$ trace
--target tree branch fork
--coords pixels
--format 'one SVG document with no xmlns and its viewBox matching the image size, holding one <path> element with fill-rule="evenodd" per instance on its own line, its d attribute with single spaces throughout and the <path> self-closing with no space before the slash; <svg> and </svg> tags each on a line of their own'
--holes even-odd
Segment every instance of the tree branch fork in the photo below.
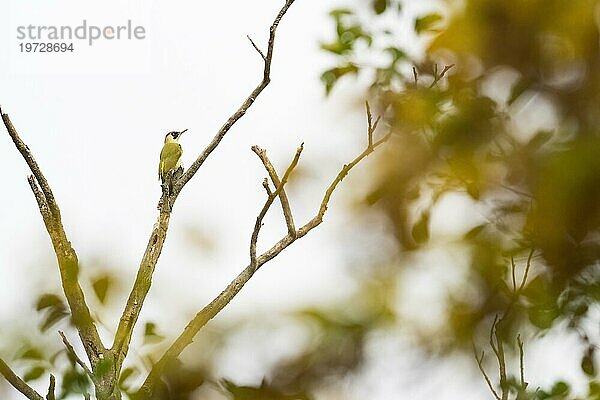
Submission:
<svg viewBox="0 0 600 400">
<path fill-rule="evenodd" d="M 137 321 L 150 288 L 154 271 L 165 241 L 173 205 L 184 186 L 188 183 L 235 123 L 244 116 L 255 100 L 270 82 L 270 72 L 277 26 L 295 0 L 287 0 L 275 18 L 270 28 L 266 54 L 248 37 L 252 45 L 263 61 L 263 78 L 242 104 L 228 119 L 186 172 L 173 182 L 173 190 L 162 194 L 159 204 L 159 215 L 151 233 L 147 247 L 142 257 L 136 278 L 119 322 L 112 346 L 108 348 L 102 343 L 78 279 L 79 263 L 62 224 L 60 210 L 50 186 L 28 146 L 22 141 L 8 115 L 0 110 L 1 117 L 10 137 L 31 171 L 28 181 L 50 238 L 56 255 L 64 293 L 71 311 L 72 319 L 86 354 L 90 367 L 78 356 L 64 333 L 60 335 L 69 355 L 87 375 L 94 385 L 97 400 L 117 400 L 122 398 L 117 383 Z M 343 166 L 327 188 L 313 218 L 299 228 L 296 227 L 292 210 L 285 188 L 294 169 L 298 164 L 305 145 L 301 144 L 280 179 L 265 150 L 253 145 L 252 150 L 262 163 L 269 178 L 262 181 L 267 195 L 265 201 L 257 216 L 249 242 L 249 263 L 232 282 L 191 320 L 182 332 L 154 365 L 137 393 L 137 398 L 146 399 L 150 398 L 167 365 L 181 354 L 203 327 L 231 301 L 261 266 L 274 258 L 290 245 L 322 223 L 333 192 L 349 171 L 390 137 L 389 133 L 375 142 L 373 138 L 379 119 L 373 123 L 370 107 L 367 103 L 367 146 L 354 160 Z M 264 218 L 278 198 L 287 230 L 287 234 L 261 255 L 257 255 L 257 245 Z M 39 400 L 44 398 L 14 373 L 0 357 L 0 372 L 11 385 L 29 399 Z M 55 378 L 51 376 L 46 400 L 54 399 Z"/>
</svg>

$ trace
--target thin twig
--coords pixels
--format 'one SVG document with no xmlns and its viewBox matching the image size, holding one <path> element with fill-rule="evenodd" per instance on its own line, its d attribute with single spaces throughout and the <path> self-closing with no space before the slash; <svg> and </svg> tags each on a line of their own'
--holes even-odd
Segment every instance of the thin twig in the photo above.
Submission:
<svg viewBox="0 0 600 400">
<path fill-rule="evenodd" d="M 505 359 L 505 355 L 503 347 L 503 343 L 499 333 L 496 326 L 494 334 L 496 338 L 497 349 L 498 349 L 496 354 L 497 356 L 499 368 L 499 380 L 500 386 L 502 393 L 501 400 L 508 400 L 509 390 L 507 383 L 506 366 Z"/>
<path fill-rule="evenodd" d="M 517 291 L 516 281 L 515 272 L 516 267 L 513 256 L 511 256 L 511 267 L 512 277 L 513 293 L 516 293 Z"/>
<path fill-rule="evenodd" d="M 495 354 L 497 358 L 498 356 L 498 349 L 495 344 L 494 342 L 494 338 L 495 328 L 498 321 L 498 315 L 496 315 L 492 324 L 489 335 L 489 342 L 491 347 Z"/>
<path fill-rule="evenodd" d="M 500 396 L 498 394 L 494 388 L 489 377 L 485 371 L 485 370 L 482 363 L 484 358 L 485 353 L 486 352 L 482 351 L 480 359 L 477 355 L 477 351 L 474 345 L 473 344 L 473 349 L 474 353 L 479 369 L 481 372 L 488 386 L 488 387 L 493 395 L 497 400 L 501 400 Z"/>
<path fill-rule="evenodd" d="M 37 162 L 33 156 L 29 148 L 20 138 L 8 115 L 6 114 L 0 109 L 0 114 L 7 130 L 11 138 L 17 149 L 21 154 L 40 186 L 46 201 L 52 213 L 56 218 L 60 218 L 60 213 L 52 191 Z"/>
<path fill-rule="evenodd" d="M 257 146 L 253 146 L 252 151 L 259 157 L 266 169 L 275 188 L 279 187 L 281 183 L 277 173 L 267 155 L 265 150 Z M 293 234 L 296 230 L 291 209 L 286 191 L 283 187 L 279 193 L 279 197 L 286 224 L 288 229 L 288 233 Z"/>
<path fill-rule="evenodd" d="M 254 48 L 260 55 L 264 61 L 267 61 L 265 54 L 262 52 L 249 35 L 247 35 L 248 40 L 249 40 Z"/>
<path fill-rule="evenodd" d="M 367 102 L 365 102 L 367 117 L 368 129 L 367 134 L 368 132 L 368 146 L 372 148 L 373 142 L 373 136 L 375 132 L 380 121 L 380 116 L 377 117 L 374 123 L 373 123 L 371 110 L 370 105 L 367 100 Z"/>
<path fill-rule="evenodd" d="M 50 379 L 48 391 L 47 393 L 46 400 L 55 400 L 55 379 L 54 375 L 50 374 Z"/>
<path fill-rule="evenodd" d="M 0 357 L 0 372 L 11 385 L 20 392 L 26 397 L 31 400 L 44 400 L 43 397 L 12 371 L 8 365 Z"/>
<path fill-rule="evenodd" d="M 531 263 L 535 248 L 532 247 L 528 256 L 526 264 L 526 267 L 523 278 L 517 292 L 518 294 L 521 293 L 525 286 L 527 281 L 528 276 L 530 269 Z"/>
<path fill-rule="evenodd" d="M 454 68 L 454 64 L 446 66 L 444 68 L 440 74 L 437 73 L 438 69 L 437 64 L 435 66 L 434 79 L 429 88 L 433 88 L 444 76 L 453 66 Z"/>
<path fill-rule="evenodd" d="M 281 181 L 277 177 L 273 167 L 267 157 L 265 151 L 254 145 L 252 149 L 261 159 L 268 171 L 269 169 L 269 165 L 273 173 L 272 178 L 274 183 L 276 183 L 276 190 L 269 195 L 256 220 L 253 232 L 251 236 L 250 245 L 250 266 L 255 269 L 257 268 L 256 249 L 258 238 L 263 222 L 262 222 L 266 214 L 276 197 L 278 196 L 282 199 L 284 192 L 284 187 L 288 180 L 291 173 L 298 163 L 301 154 L 303 150 L 303 144 L 300 145 L 292 161 L 286 170 Z M 293 228 L 293 222 L 289 205 L 286 198 L 285 206 L 283 199 L 281 202 L 284 209 L 284 214 L 287 222 L 289 217 L 293 230 L 294 231 L 287 233 L 295 237 L 295 228 Z M 288 222 L 288 229 L 290 226 L 290 222 Z"/>
<path fill-rule="evenodd" d="M 62 339 L 64 345 L 71 358 L 77 363 L 94 383 L 94 384 L 98 384 L 98 381 L 96 377 L 84 362 L 80 359 L 75 350 L 66 337 L 66 335 L 61 331 L 58 332 Z"/>
<path fill-rule="evenodd" d="M 517 336 L 517 341 L 519 350 L 519 354 L 520 376 L 520 381 L 521 391 L 525 391 L 528 385 L 529 384 L 525 382 L 524 371 L 524 344 L 521 338 L 520 334 L 518 335 Z"/>
<path fill-rule="evenodd" d="M 267 194 L 269 197 L 272 193 L 272 191 L 269 185 L 268 179 L 266 178 L 263 179 L 262 185 L 267 193 Z"/>
</svg>

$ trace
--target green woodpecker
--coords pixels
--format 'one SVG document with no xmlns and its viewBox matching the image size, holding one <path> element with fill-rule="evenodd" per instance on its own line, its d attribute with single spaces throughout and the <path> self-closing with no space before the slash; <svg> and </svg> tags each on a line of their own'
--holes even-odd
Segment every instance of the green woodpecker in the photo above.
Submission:
<svg viewBox="0 0 600 400">
<path fill-rule="evenodd" d="M 173 176 L 179 169 L 183 170 L 182 165 L 182 148 L 178 141 L 182 134 L 188 130 L 186 129 L 180 132 L 170 132 L 165 136 L 164 145 L 160 154 L 159 173 L 159 178 L 162 182 L 164 184 L 169 175 Z"/>
</svg>

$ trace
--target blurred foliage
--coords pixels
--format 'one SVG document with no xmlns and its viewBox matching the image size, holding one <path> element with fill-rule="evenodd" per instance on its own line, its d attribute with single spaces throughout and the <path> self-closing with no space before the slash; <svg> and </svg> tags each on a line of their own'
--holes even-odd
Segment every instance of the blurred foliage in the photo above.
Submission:
<svg viewBox="0 0 600 400">
<path fill-rule="evenodd" d="M 409 266 L 412 256 L 444 245 L 461 246 L 469 266 L 459 291 L 447 295 L 441 331 L 427 332 L 425 342 L 443 344 L 447 350 L 469 349 L 473 340 L 479 341 L 489 333 L 490 320 L 503 314 L 499 332 L 510 345 L 518 332 L 544 333 L 560 325 L 579 336 L 585 349 L 581 357 L 581 371 L 590 379 L 589 398 L 599 398 L 595 361 L 597 331 L 589 332 L 589 320 L 599 323 L 593 312 L 599 299 L 600 275 L 600 40 L 597 17 L 600 6 L 597 0 L 560 1 L 520 0 L 505 2 L 490 0 L 466 0 L 458 2 L 440 1 L 430 11 L 412 17 L 411 32 L 397 30 L 398 21 L 405 20 L 409 2 L 399 8 L 376 2 L 331 12 L 336 28 L 335 39 L 321 47 L 335 55 L 336 64 L 321 75 L 328 95 L 346 74 L 370 84 L 365 96 L 378 109 L 393 137 L 385 155 L 380 157 L 372 191 L 365 197 L 365 203 L 380 211 L 389 221 L 398 250 L 395 260 L 400 277 Z M 437 233 L 431 219 L 440 204 L 450 194 L 458 195 L 480 218 L 471 227 L 452 235 Z M 574 398 L 567 382 L 557 382 L 551 389 L 522 392 L 518 398 Z M 522 289 L 517 290 L 525 269 L 530 270 Z M 346 26 L 361 34 L 343 36 Z M 411 41 L 424 44 L 421 50 L 408 45 Z M 345 45 L 332 51 L 331 42 Z M 477 296 L 460 296 L 466 289 Z"/>
</svg>

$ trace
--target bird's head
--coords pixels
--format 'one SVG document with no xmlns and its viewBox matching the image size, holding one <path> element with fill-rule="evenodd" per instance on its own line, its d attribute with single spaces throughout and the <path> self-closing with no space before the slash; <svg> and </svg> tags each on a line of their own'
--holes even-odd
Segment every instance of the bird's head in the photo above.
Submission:
<svg viewBox="0 0 600 400">
<path fill-rule="evenodd" d="M 165 143 L 173 142 L 177 142 L 182 134 L 186 132 L 187 130 L 186 128 L 185 130 L 178 132 L 177 131 L 169 132 L 165 137 Z"/>
</svg>

